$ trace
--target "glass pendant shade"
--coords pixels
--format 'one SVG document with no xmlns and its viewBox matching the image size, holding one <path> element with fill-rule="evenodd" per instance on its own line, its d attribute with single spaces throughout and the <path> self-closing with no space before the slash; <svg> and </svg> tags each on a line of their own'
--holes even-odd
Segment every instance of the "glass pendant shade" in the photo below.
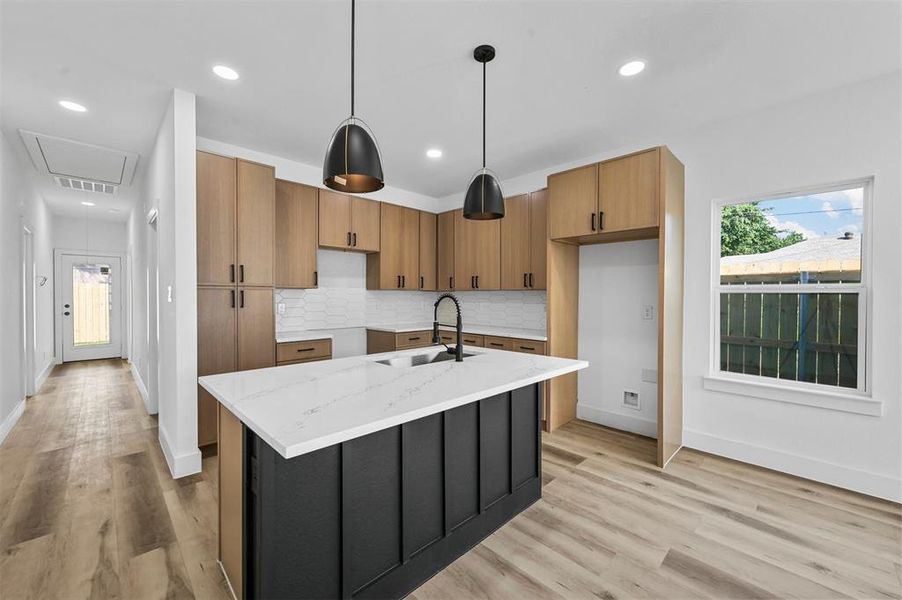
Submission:
<svg viewBox="0 0 902 600">
<path fill-rule="evenodd" d="M 464 218 L 475 220 L 486 220 L 503 218 L 505 213 L 504 200 L 502 189 L 495 175 L 487 169 L 481 168 L 473 177 L 467 189 L 463 209 Z"/>
<path fill-rule="evenodd" d="M 342 122 L 336 130 L 328 146 L 324 162 L 324 185 L 335 190 L 350 193 L 363 193 L 375 191 L 384 187 L 384 178 L 379 150 L 374 137 L 364 122 L 358 118 L 352 117 Z"/>
</svg>

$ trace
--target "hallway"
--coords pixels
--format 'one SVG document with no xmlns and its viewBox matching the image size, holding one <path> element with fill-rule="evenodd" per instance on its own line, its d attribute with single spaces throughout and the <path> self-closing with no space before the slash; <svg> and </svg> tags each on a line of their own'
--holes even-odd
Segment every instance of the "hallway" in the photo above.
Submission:
<svg viewBox="0 0 902 600">
<path fill-rule="evenodd" d="M 105 360 L 57 365 L 39 394 L 28 400 L 26 411 L 0 450 L 0 598 L 229 598 L 216 558 L 216 456 L 204 460 L 203 473 L 175 481 L 171 477 L 157 439 L 156 418 L 147 415 L 125 360 Z"/>
</svg>

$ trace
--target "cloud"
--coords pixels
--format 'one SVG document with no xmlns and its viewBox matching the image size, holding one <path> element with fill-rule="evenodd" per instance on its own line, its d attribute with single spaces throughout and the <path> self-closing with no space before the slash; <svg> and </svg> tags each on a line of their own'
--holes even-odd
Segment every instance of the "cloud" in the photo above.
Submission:
<svg viewBox="0 0 902 600">
<path fill-rule="evenodd" d="M 840 193 L 847 198 L 855 214 L 860 216 L 863 212 L 863 188 L 853 188 L 855 189 L 845 190 Z"/>
<path fill-rule="evenodd" d="M 830 201 L 825 201 L 822 203 L 821 210 L 825 212 L 829 218 L 834 219 L 839 218 L 839 214 L 834 208 Z"/>
<path fill-rule="evenodd" d="M 802 234 L 807 239 L 811 239 L 819 237 L 821 236 L 812 230 L 807 228 L 795 221 L 782 221 L 772 215 L 767 215 L 766 218 L 769 224 L 776 228 L 778 231 L 795 232 Z"/>
</svg>

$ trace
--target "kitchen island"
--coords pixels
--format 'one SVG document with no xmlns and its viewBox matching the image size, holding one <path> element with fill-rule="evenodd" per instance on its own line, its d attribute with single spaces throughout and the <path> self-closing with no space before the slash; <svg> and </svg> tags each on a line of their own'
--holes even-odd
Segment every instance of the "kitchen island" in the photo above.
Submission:
<svg viewBox="0 0 902 600">
<path fill-rule="evenodd" d="M 219 401 L 220 521 L 220 562 L 238 598 L 401 598 L 535 501 L 541 496 L 540 382 L 589 366 L 582 361 L 469 347 L 463 362 L 456 362 L 439 346 L 203 377 L 199 383 Z"/>
</svg>

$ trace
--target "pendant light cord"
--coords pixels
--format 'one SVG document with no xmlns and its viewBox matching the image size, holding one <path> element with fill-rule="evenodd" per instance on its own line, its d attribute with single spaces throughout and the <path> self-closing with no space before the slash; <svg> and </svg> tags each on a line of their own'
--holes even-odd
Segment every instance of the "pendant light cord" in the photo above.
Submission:
<svg viewBox="0 0 902 600">
<path fill-rule="evenodd" d="M 351 108 L 350 114 L 352 118 L 354 115 L 355 79 L 355 4 L 355 0 L 351 0 Z"/>
<path fill-rule="evenodd" d="M 483 155 L 483 171 L 486 167 L 486 63 L 483 62 L 483 111 L 483 121 L 482 125 L 483 133 L 482 145 Z"/>
</svg>

